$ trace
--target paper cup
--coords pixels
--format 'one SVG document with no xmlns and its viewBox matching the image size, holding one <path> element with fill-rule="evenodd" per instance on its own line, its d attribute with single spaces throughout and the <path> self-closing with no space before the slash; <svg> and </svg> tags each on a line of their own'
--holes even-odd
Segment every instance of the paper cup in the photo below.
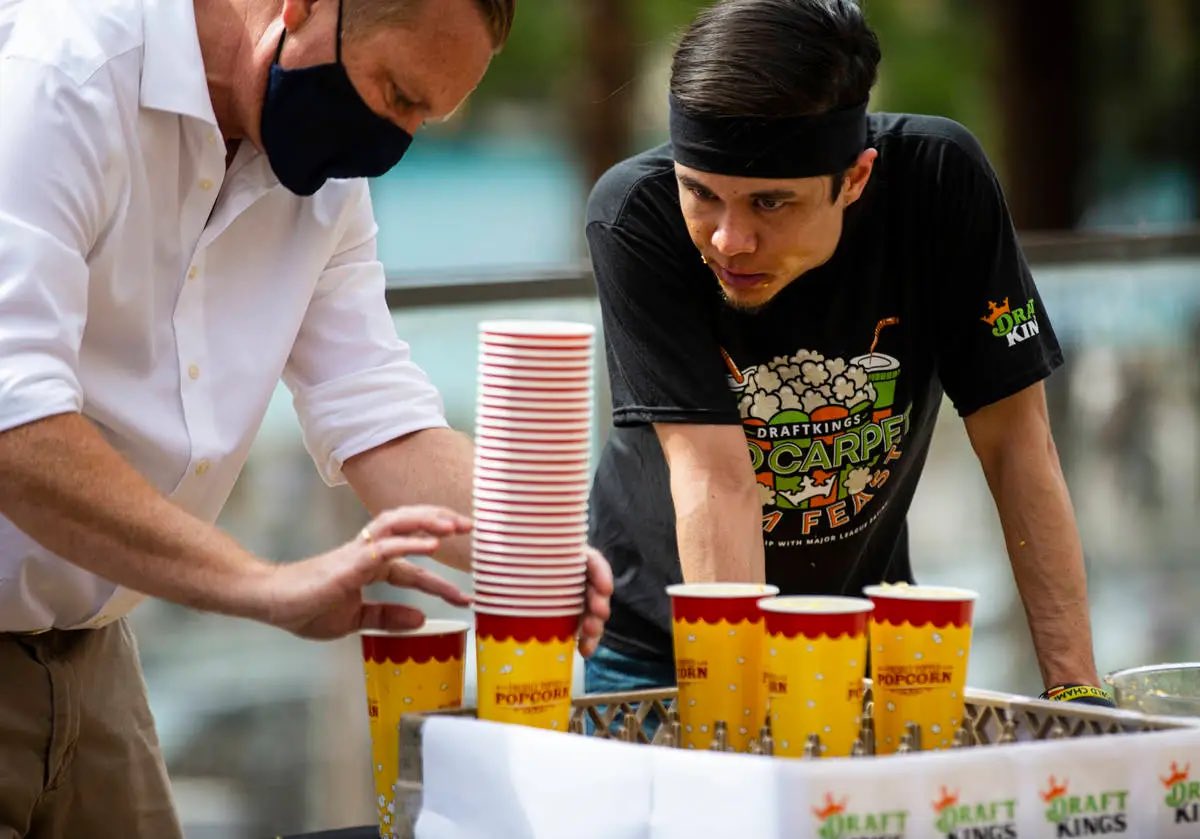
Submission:
<svg viewBox="0 0 1200 839">
<path fill-rule="evenodd" d="M 821 756 L 849 756 L 860 729 L 867 650 L 868 617 L 874 605 L 868 600 L 859 598 L 790 596 L 767 598 L 757 602 L 764 616 L 763 678 L 775 755 L 802 758 L 809 734 L 819 736 Z"/>
<path fill-rule="evenodd" d="M 586 498 L 575 501 L 551 504 L 544 501 L 499 501 L 489 498 L 475 498 L 475 516 L 505 515 L 510 517 L 509 521 L 520 521 L 556 523 L 568 521 L 579 521 L 581 516 L 585 521 L 588 514 L 588 503 Z"/>
<path fill-rule="evenodd" d="M 593 371 L 590 364 L 571 367 L 557 367 L 538 365 L 507 366 L 481 361 L 476 370 L 480 382 L 495 386 L 502 383 L 532 388 L 534 384 L 542 384 L 554 389 L 582 389 L 591 387 L 593 379 Z"/>
<path fill-rule="evenodd" d="M 591 402 L 594 396 L 593 387 L 581 388 L 547 389 L 532 389 L 524 387 L 507 387 L 494 385 L 485 379 L 480 384 L 477 398 L 482 398 L 505 400 L 525 400 L 544 401 L 553 403 L 583 401 Z"/>
<path fill-rule="evenodd" d="M 535 543 L 546 538 L 560 539 L 566 537 L 584 538 L 589 525 L 582 516 L 575 523 L 558 525 L 498 522 L 489 519 L 485 516 L 477 516 L 475 520 L 474 532 L 486 534 L 489 539 L 493 535 L 502 539 L 516 538 L 520 541 L 527 541 L 532 536 Z"/>
<path fill-rule="evenodd" d="M 472 598 L 473 602 L 511 608 L 526 606 L 541 608 L 569 608 L 583 605 L 585 596 L 581 585 L 562 594 L 550 594 L 546 590 L 530 587 L 506 591 L 486 592 L 476 590 Z"/>
<path fill-rule="evenodd" d="M 683 746 L 694 749 L 708 749 L 713 741 L 715 722 L 726 722 L 728 743 L 734 751 L 746 751 L 750 740 L 757 735 L 765 717 L 765 697 L 761 688 L 761 657 L 763 638 L 763 619 L 757 604 L 761 598 L 778 594 L 778 587 L 769 585 L 722 583 L 668 585 L 666 590 L 671 599 L 674 649 L 678 690 L 677 708 L 679 712 Z"/>
<path fill-rule="evenodd" d="M 887 755 L 897 750 L 908 723 L 916 723 L 920 728 L 922 749 L 949 749 L 964 718 L 965 691 L 971 642 L 973 607 L 978 593 L 965 589 L 929 586 L 885 585 L 863 589 L 874 605 L 869 626 L 876 752 Z"/>
<path fill-rule="evenodd" d="M 586 489 L 569 493 L 560 491 L 544 492 L 530 492 L 522 490 L 513 490 L 503 491 L 490 488 L 477 486 L 472 493 L 478 507 L 480 501 L 500 501 L 535 506 L 544 505 L 548 508 L 565 507 L 575 509 L 581 504 L 586 505 L 588 493 Z"/>
<path fill-rule="evenodd" d="M 589 461 L 587 457 L 564 461 L 549 461 L 531 458 L 515 460 L 495 457 L 492 452 L 482 452 L 477 449 L 474 464 L 475 470 L 489 470 L 520 474 L 535 473 L 550 473 L 555 474 L 566 473 L 574 475 L 589 475 Z"/>
<path fill-rule="evenodd" d="M 428 620 L 421 628 L 404 632 L 364 631 L 360 634 L 363 659 L 378 822 L 381 836 L 392 836 L 394 814 L 398 804 L 395 800 L 395 785 L 399 779 L 398 729 L 401 715 L 458 707 L 462 705 L 464 676 L 463 665 L 468 625 L 460 621 Z"/>
<path fill-rule="evenodd" d="M 491 431 L 486 427 L 476 428 L 475 443 L 477 452 L 486 452 L 488 457 L 501 458 L 507 455 L 509 459 L 526 459 L 529 455 L 542 456 L 547 460 L 560 459 L 566 460 L 577 459 L 581 456 L 590 457 L 591 443 L 587 434 L 576 434 L 572 439 L 542 439 L 520 440 Z"/>
<path fill-rule="evenodd" d="M 562 585 L 557 587 L 528 587 L 515 590 L 509 582 L 491 583 L 477 580 L 473 583 L 476 596 L 482 598 L 492 598 L 491 602 L 501 605 L 495 598 L 503 599 L 510 591 L 519 591 L 521 599 L 532 598 L 540 602 L 544 601 L 548 603 L 555 601 L 553 605 L 571 606 L 582 602 L 577 593 L 583 589 L 583 583 Z M 559 603 L 560 598 L 565 602 Z"/>
<path fill-rule="evenodd" d="M 570 564 L 552 565 L 547 564 L 539 565 L 483 561 L 478 560 L 472 563 L 473 572 L 477 575 L 492 575 L 525 578 L 532 581 L 544 578 L 554 579 L 565 577 L 586 575 L 586 563 L 581 560 Z"/>
<path fill-rule="evenodd" d="M 481 335 L 490 337 L 497 336 L 534 340 L 563 341 L 581 340 L 590 342 L 595 334 L 595 327 L 590 324 L 572 321 L 525 319 L 493 319 L 480 322 L 478 327 Z"/>
<path fill-rule="evenodd" d="M 586 492 L 590 484 L 590 478 L 584 473 L 577 473 L 568 477 L 559 477 L 545 473 L 531 473 L 528 478 L 503 473 L 475 471 L 473 486 L 478 488 L 517 492 L 546 494 Z"/>
<path fill-rule="evenodd" d="M 517 566 L 540 567 L 574 567 L 581 563 L 587 564 L 582 549 L 575 551 L 565 551 L 552 555 L 542 555 L 526 553 L 502 553 L 479 547 L 474 545 L 472 552 L 472 564 L 484 563 L 492 565 L 502 565 L 507 564 Z"/>
<path fill-rule="evenodd" d="M 574 586 L 581 591 L 586 583 L 586 572 L 582 569 L 576 572 L 538 576 L 527 576 L 509 573 L 502 570 L 497 571 L 473 569 L 472 580 L 475 585 L 497 586 L 501 585 L 513 587 L 517 589 L 527 588 L 546 589 Z"/>
<path fill-rule="evenodd" d="M 540 546 L 567 546 L 572 548 L 585 542 L 587 529 L 585 524 L 570 528 L 565 528 L 559 531 L 544 531 L 532 532 L 518 528 L 508 530 L 496 529 L 491 525 L 477 521 L 474 531 L 481 541 L 500 543 Z"/>
<path fill-rule="evenodd" d="M 551 559 L 581 555 L 586 541 L 584 537 L 569 539 L 553 544 L 540 544 L 518 543 L 506 541 L 495 541 L 479 538 L 477 534 L 473 542 L 473 551 L 481 554 L 494 555 L 506 555 L 520 558 L 527 562 L 539 557 Z"/>
<path fill-rule="evenodd" d="M 480 345 L 479 362 L 497 360 L 510 365 L 513 361 L 544 360 L 574 362 L 578 364 L 591 363 L 594 358 L 594 350 L 590 347 L 537 347 L 490 343 L 485 341 Z"/>
<path fill-rule="evenodd" d="M 572 529 L 578 526 L 586 527 L 587 523 L 586 509 L 578 512 L 556 513 L 511 511 L 486 508 L 478 508 L 475 512 L 475 520 L 477 528 L 481 523 L 488 525 L 493 529 L 504 527 L 512 527 L 533 525 L 535 528 Z"/>
<path fill-rule="evenodd" d="M 561 731 L 567 731 L 571 708 L 571 688 L 576 632 L 582 607 L 572 610 L 547 610 L 547 614 L 532 616 L 501 607 L 476 606 L 476 624 L 478 715 L 480 719 Z"/>
<path fill-rule="evenodd" d="M 518 484 L 542 484 L 575 486 L 580 483 L 587 485 L 591 481 L 585 469 L 572 469 L 553 471 L 525 471 L 509 469 L 496 469 L 477 465 L 474 470 L 476 480 Z"/>
</svg>

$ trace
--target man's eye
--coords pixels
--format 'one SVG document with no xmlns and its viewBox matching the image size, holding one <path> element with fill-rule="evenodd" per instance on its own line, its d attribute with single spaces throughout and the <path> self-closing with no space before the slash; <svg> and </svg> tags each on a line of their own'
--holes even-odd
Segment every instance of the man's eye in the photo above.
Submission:
<svg viewBox="0 0 1200 839">
<path fill-rule="evenodd" d="M 785 201 L 778 199 L 759 198 L 755 200 L 755 204 L 758 209 L 770 212 L 781 209 L 787 205 Z"/>
<path fill-rule="evenodd" d="M 691 194 L 701 201 L 706 201 L 713 200 L 715 196 L 711 192 L 701 187 L 695 186 L 691 186 L 687 188 Z"/>
</svg>

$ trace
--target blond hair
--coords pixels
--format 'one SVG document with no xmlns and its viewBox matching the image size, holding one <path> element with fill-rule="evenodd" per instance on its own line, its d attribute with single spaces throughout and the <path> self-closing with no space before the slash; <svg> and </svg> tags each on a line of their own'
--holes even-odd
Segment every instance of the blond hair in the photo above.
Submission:
<svg viewBox="0 0 1200 839">
<path fill-rule="evenodd" d="M 348 29 L 360 32 L 377 25 L 395 25 L 407 22 L 417 5 L 430 0 L 341 0 L 346 4 L 345 21 Z M 495 48 L 500 49 L 508 39 L 515 15 L 516 0 L 473 0 L 485 20 Z"/>
</svg>

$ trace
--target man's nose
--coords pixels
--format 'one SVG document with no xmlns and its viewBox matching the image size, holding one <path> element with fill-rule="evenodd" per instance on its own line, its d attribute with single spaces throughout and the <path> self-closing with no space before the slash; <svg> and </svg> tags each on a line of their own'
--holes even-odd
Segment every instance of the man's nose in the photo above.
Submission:
<svg viewBox="0 0 1200 839">
<path fill-rule="evenodd" d="M 757 238 L 752 226 L 732 214 L 727 213 L 720 220 L 713 232 L 711 237 L 712 245 L 717 252 L 723 256 L 730 257 L 753 252 L 757 245 Z"/>
</svg>

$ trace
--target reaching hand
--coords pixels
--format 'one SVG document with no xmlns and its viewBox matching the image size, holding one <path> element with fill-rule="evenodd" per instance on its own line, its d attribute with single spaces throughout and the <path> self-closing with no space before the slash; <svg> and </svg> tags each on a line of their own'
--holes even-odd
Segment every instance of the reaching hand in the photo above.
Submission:
<svg viewBox="0 0 1200 839">
<path fill-rule="evenodd" d="M 264 621 L 305 638 L 332 639 L 363 629 L 405 630 L 421 627 L 425 616 L 417 609 L 406 605 L 363 601 L 363 586 L 385 581 L 395 586 L 415 589 L 434 595 L 455 606 L 466 606 L 470 599 L 449 581 L 406 560 L 407 555 L 430 555 L 437 549 L 440 538 L 470 532 L 470 520 L 450 510 L 430 505 L 400 507 L 383 512 L 368 524 L 355 539 L 330 552 L 298 562 L 271 567 L 255 595 Z"/>
</svg>

